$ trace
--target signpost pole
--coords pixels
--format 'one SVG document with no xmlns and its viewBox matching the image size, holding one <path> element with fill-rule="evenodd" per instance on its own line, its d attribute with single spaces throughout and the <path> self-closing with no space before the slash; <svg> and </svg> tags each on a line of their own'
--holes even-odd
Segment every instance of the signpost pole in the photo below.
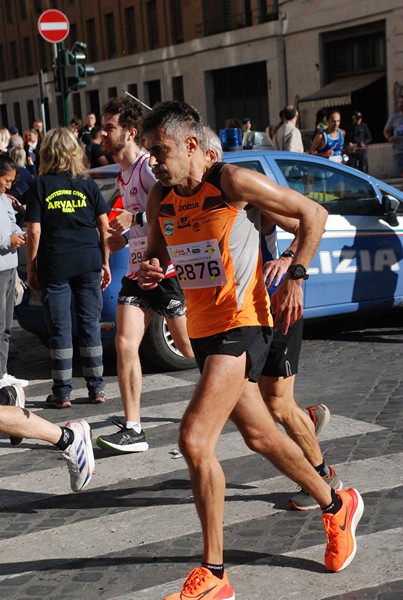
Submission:
<svg viewBox="0 0 403 600">
<path fill-rule="evenodd" d="M 43 134 L 45 135 L 47 130 L 46 119 L 45 108 L 44 103 L 45 105 L 45 90 L 44 75 L 42 70 L 39 70 L 38 73 L 39 96 L 40 102 L 40 115 L 43 125 Z"/>
</svg>

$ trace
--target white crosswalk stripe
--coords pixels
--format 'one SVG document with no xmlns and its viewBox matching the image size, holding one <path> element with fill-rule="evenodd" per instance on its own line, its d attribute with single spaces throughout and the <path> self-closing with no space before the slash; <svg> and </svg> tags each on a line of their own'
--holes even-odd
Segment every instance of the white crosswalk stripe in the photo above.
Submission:
<svg viewBox="0 0 403 600">
<path fill-rule="evenodd" d="M 332 576 L 324 570 L 320 572 L 316 569 L 305 569 L 302 576 L 300 565 L 301 561 L 310 561 L 314 564 L 321 561 L 324 550 L 323 546 L 316 546 L 296 552 L 282 554 L 280 561 L 276 560 L 271 564 L 269 559 L 238 567 L 229 567 L 228 572 L 231 584 L 235 587 L 236 599 L 249 600 L 256 598 L 263 600 L 324 600 L 333 596 L 380 585 L 387 582 L 400 580 L 402 576 L 401 569 L 403 562 L 402 527 L 377 533 L 359 537 L 359 549 L 354 564 L 354 577 L 348 569 Z M 141 594 L 141 600 L 157 600 L 180 589 L 184 579 L 178 580 L 144 590 Z M 370 555 L 376 560 L 377 569 L 371 568 L 365 558 Z M 133 600 L 133 594 L 125 594 L 109 600 Z M 266 579 L 266 596 L 262 597 L 263 583 Z M 385 545 L 389 548 L 387 554 L 382 550 Z M 361 596 L 369 599 L 376 596 Z"/>
<path fill-rule="evenodd" d="M 151 506 L 146 506 L 146 499 L 135 506 L 122 505 L 121 510 L 93 517 L 89 507 L 85 517 L 71 523 L 37 529 L 12 537 L 0 537 L 0 586 L 15 578 L 33 576 L 54 561 L 83 561 L 114 554 L 129 554 L 135 546 L 163 543 L 185 535 L 199 534 L 200 527 L 189 487 L 178 502 L 156 502 Z M 403 527 L 367 534 L 358 532 L 359 551 L 352 567 L 337 575 L 329 575 L 322 566 L 325 541 L 324 532 L 322 545 L 315 544 L 297 551 L 282 553 L 228 568 L 231 583 L 235 586 L 237 600 L 319 600 L 401 579 L 403 556 L 401 540 Z M 134 488 L 139 480 L 174 474 L 187 480 L 187 471 L 184 459 L 173 460 L 171 452 L 177 440 L 170 444 L 151 448 L 146 453 L 117 456 L 106 455 L 96 461 L 96 469 L 89 489 L 76 497 L 78 510 L 81 499 L 94 492 L 103 495 L 105 489 L 130 480 Z M 225 527 L 235 527 L 251 520 L 274 518 L 285 511 L 270 498 L 280 494 L 293 494 L 296 486 L 282 475 L 245 481 L 243 486 L 232 486 L 228 479 Z M 55 460 L 48 460 L 42 470 L 31 471 L 0 477 L 0 509 L 18 510 L 18 505 L 27 504 L 35 510 L 35 502 L 70 493 L 67 470 L 64 461 L 56 455 Z M 363 495 L 394 489 L 402 485 L 400 474 L 403 452 L 395 452 L 381 457 L 353 460 L 334 465 L 342 478 L 345 488 L 353 484 Z M 324 441 L 381 433 L 386 429 L 373 424 L 333 414 L 329 425 L 320 437 Z M 173 423 L 177 426 L 188 401 L 167 402 L 159 405 L 156 397 L 155 404 L 142 407 L 143 426 L 157 430 Z M 158 586 L 144 580 L 141 594 L 128 593 L 107 596 L 108 600 L 161 600 L 166 595 L 179 589 L 186 574 L 178 572 L 178 579 Z M 252 455 L 237 431 L 222 434 L 218 447 L 220 461 L 236 461 Z M 150 392 L 188 386 L 191 395 L 192 383 L 176 377 L 159 375 L 145 377 L 144 392 Z M 111 412 L 87 418 L 94 427 L 92 433 L 94 443 L 96 435 L 115 430 L 110 423 Z M 13 450 L 5 438 L 0 441 L 0 457 L 8 457 L 12 451 L 22 456 L 31 451 L 31 444 Z M 37 410 L 46 397 L 32 395 L 27 402 Z M 108 384 L 107 395 L 119 395 L 117 384 Z M 35 565 L 35 556 L 39 547 L 41 566 Z M 265 580 L 271 591 L 262 596 Z M 85 395 L 85 390 L 77 390 L 75 396 Z M 371 555 L 371 567 L 366 560 L 366 555 Z M 315 514 L 320 519 L 319 509 Z M 17 574 L 14 565 L 19 565 Z"/>
</svg>

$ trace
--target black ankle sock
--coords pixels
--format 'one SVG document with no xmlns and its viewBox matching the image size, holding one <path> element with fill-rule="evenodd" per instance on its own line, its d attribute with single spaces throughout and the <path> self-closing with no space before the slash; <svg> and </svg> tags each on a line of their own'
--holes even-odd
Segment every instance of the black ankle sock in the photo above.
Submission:
<svg viewBox="0 0 403 600">
<path fill-rule="evenodd" d="M 321 464 L 316 467 L 314 467 L 315 469 L 321 477 L 329 477 L 330 473 L 330 471 L 324 460 Z"/>
<path fill-rule="evenodd" d="M 74 434 L 72 430 L 67 427 L 61 427 L 61 432 L 62 430 L 61 436 L 59 440 L 56 444 L 57 448 L 63 451 L 73 442 L 74 438 Z"/>
<path fill-rule="evenodd" d="M 333 488 L 331 488 L 332 502 L 327 506 L 321 509 L 325 513 L 329 513 L 336 514 L 340 509 L 342 505 L 342 502 L 340 498 Z"/>
<path fill-rule="evenodd" d="M 202 562 L 202 566 L 210 570 L 213 575 L 220 579 L 223 579 L 224 573 L 224 564 L 218 565 L 207 563 Z"/>
</svg>

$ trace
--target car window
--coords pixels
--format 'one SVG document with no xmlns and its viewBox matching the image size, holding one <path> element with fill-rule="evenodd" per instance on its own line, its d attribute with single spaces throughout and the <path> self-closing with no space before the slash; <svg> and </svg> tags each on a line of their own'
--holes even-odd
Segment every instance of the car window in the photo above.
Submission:
<svg viewBox="0 0 403 600">
<path fill-rule="evenodd" d="M 118 192 L 116 184 L 114 178 L 94 178 L 94 180 L 98 186 L 106 202 L 111 206 L 112 206 Z"/>
<path fill-rule="evenodd" d="M 264 170 L 259 160 L 251 160 L 241 161 L 231 160 L 231 164 L 235 165 L 239 167 L 246 168 L 260 173 L 265 174 Z"/>
<path fill-rule="evenodd" d="M 309 162 L 284 159 L 278 159 L 276 161 L 289 186 L 293 189 L 323 205 L 330 214 L 351 215 L 382 215 L 382 209 L 375 191 L 370 183 L 361 178 L 334 168 Z"/>
</svg>

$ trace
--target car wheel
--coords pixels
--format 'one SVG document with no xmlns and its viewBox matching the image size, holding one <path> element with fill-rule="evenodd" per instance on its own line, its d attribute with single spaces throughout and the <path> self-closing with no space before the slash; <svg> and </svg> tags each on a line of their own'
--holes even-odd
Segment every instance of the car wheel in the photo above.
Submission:
<svg viewBox="0 0 403 600">
<path fill-rule="evenodd" d="M 189 359 L 182 355 L 176 347 L 165 320 L 161 315 L 155 314 L 147 330 L 141 345 L 140 351 L 142 360 L 147 363 L 158 369 L 167 370 L 181 370 L 190 369 L 196 367 L 196 363 L 194 359 Z"/>
</svg>

